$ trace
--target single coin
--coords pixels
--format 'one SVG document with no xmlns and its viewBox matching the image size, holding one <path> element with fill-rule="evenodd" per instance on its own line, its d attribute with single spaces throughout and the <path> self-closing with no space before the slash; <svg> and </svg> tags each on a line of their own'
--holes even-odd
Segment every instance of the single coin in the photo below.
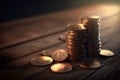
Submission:
<svg viewBox="0 0 120 80">
<path fill-rule="evenodd" d="M 83 24 L 68 24 L 67 27 L 68 30 L 76 30 L 74 31 L 78 30 L 76 31 L 81 30 L 85 30 L 86 29 Z"/>
<path fill-rule="evenodd" d="M 67 51 L 63 49 L 59 49 L 55 50 L 51 56 L 55 61 L 62 61 L 66 59 L 67 59 L 68 55 Z"/>
<path fill-rule="evenodd" d="M 57 38 L 64 41 L 66 41 L 66 34 L 64 34 L 66 33 L 62 34 Z"/>
<path fill-rule="evenodd" d="M 82 62 L 80 65 L 80 67 L 87 69 L 96 69 L 101 67 L 102 65 L 99 61 L 95 60 L 90 61 L 92 60 L 90 60 L 88 61 Z"/>
<path fill-rule="evenodd" d="M 38 56 L 40 57 L 35 57 L 31 59 L 31 64 L 37 66 L 43 66 L 51 64 L 53 61 L 54 60 L 50 57 L 46 56 Z"/>
<path fill-rule="evenodd" d="M 52 54 L 55 50 L 56 49 L 47 49 L 49 50 L 45 50 L 41 51 L 41 55 L 44 56 L 51 56 Z"/>
<path fill-rule="evenodd" d="M 98 61 L 94 61 L 92 62 L 91 63 L 90 68 L 97 68 L 101 67 L 101 63 Z"/>
<path fill-rule="evenodd" d="M 101 50 L 100 51 L 100 55 L 105 56 L 109 56 L 107 57 L 114 56 L 114 52 L 113 52 L 109 50 L 103 49 Z"/>
<path fill-rule="evenodd" d="M 68 72 L 72 70 L 72 65 L 68 63 L 57 63 L 53 65 L 52 64 L 51 69 L 52 71 L 57 73 L 61 73 Z"/>
</svg>

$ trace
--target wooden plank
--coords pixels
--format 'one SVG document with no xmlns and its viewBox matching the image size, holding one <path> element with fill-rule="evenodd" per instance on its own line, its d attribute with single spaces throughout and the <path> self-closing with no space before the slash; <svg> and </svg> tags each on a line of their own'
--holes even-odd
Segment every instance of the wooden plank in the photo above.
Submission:
<svg viewBox="0 0 120 80">
<path fill-rule="evenodd" d="M 56 45 L 57 44 L 64 43 L 59 40 L 58 41 L 58 36 L 62 33 L 57 33 L 59 34 L 55 34 L 44 38 L 35 40 L 30 42 L 25 43 L 18 46 L 16 46 L 6 49 L 0 51 L 1 55 L 0 53 L 0 56 L 2 56 L 4 62 L 4 60 L 10 61 L 10 58 L 12 60 L 25 56 L 32 54 L 35 54 L 33 53 L 38 52 L 44 49 L 49 48 Z"/>
<path fill-rule="evenodd" d="M 28 57 L 23 57 L 14 61 L 9 62 L 7 65 L 3 65 L 6 67 L 4 67 L 0 69 L 1 72 L 1 69 L 2 69 L 2 72 L 3 73 L 1 73 L 3 77 L 1 77 L 4 79 L 9 79 L 18 80 L 22 80 L 27 78 L 32 75 L 39 73 L 49 68 L 49 66 L 39 67 L 33 66 L 29 63 L 32 57 L 33 57 L 37 56 L 41 54 L 40 52 L 37 52 L 31 55 L 26 56 Z M 61 48 L 65 48 L 65 44 L 59 44 L 61 45 L 57 45 L 52 48 L 58 49 Z M 11 73 L 15 73 L 13 74 L 12 74 L 8 76 L 8 74 L 10 74 Z M 7 76 L 7 78 L 6 78 L 3 76 Z M 8 70 L 9 69 L 11 70 Z M 18 77 L 15 77 L 16 76 Z"/>
<path fill-rule="evenodd" d="M 101 30 L 101 35 L 102 39 L 101 39 L 103 43 L 105 42 L 106 42 L 106 41 L 110 43 L 104 44 L 103 45 L 103 49 L 104 48 L 106 48 L 116 51 L 114 50 L 119 48 L 115 48 L 119 46 L 119 35 L 116 36 L 118 37 L 114 38 L 119 32 L 120 29 L 118 28 L 119 24 L 118 19 L 119 15 L 115 16 L 114 16 L 110 18 L 106 21 L 106 20 L 103 21 L 107 23 L 103 25 L 102 23 Z M 6 59 L 13 58 L 23 56 L 33 52 L 41 48 L 39 47 L 42 45 L 46 46 L 44 44 L 44 39 L 37 39 L 30 42 L 27 42 L 18 46 L 16 46 L 6 49 L 0 51 L 0 55 L 1 55 L 3 59 L 5 56 L 9 58 Z M 109 20 L 110 21 L 113 20 L 116 22 L 110 23 L 108 25 Z M 110 38 L 114 39 L 113 40 L 112 42 L 116 43 L 114 44 L 113 44 L 109 41 L 111 41 Z M 54 38 L 56 38 L 56 42 L 57 40 L 57 39 L 59 35 L 55 37 L 54 36 L 53 39 L 54 41 Z M 47 40 L 48 42 L 48 43 L 52 44 L 53 43 L 49 41 L 51 40 Z M 114 24 L 114 27 L 109 27 L 110 25 Z M 58 33 L 63 31 L 65 30 L 61 30 L 61 31 L 55 33 Z M 111 33 L 109 30 L 112 28 L 112 29 Z M 51 38 L 52 40 L 52 37 L 47 37 L 50 39 Z M 106 35 L 108 36 L 107 38 L 105 37 Z M 114 45 L 114 47 L 111 46 Z M 104 46 L 108 46 L 106 47 L 104 47 Z M 20 50 L 19 52 L 17 51 Z M 107 34 L 105 33 L 107 32 Z M 106 28 L 108 29 L 105 29 Z M 110 36 L 112 37 L 109 37 Z"/>
<path fill-rule="evenodd" d="M 99 4 L 94 4 L 96 5 L 87 5 L 89 6 L 74 9 L 63 11 L 58 12 L 40 16 L 33 17 L 26 19 L 15 21 L 3 23 L 0 24 L 0 35 L 1 33 L 0 44 L 1 44 L 0 47 L 2 49 L 9 47 L 11 47 L 11 45 L 16 45 L 22 42 L 29 41 L 27 40 L 38 38 L 38 37 L 46 35 L 55 31 L 58 31 L 62 29 L 65 29 L 65 25 L 68 23 L 76 23 L 80 21 L 79 18 L 79 16 L 86 15 L 99 15 L 104 18 L 105 17 L 107 17 L 115 14 L 119 12 L 118 9 L 119 9 L 118 5 Z M 108 12 L 110 9 L 111 11 L 108 14 Z M 68 15 L 65 15 L 66 14 Z"/>
<path fill-rule="evenodd" d="M 83 80 L 87 77 L 96 70 L 82 70 L 74 71 L 74 70 L 71 72 L 61 74 L 57 74 L 53 72 L 49 69 L 43 72 L 38 74 L 37 76 L 35 75 L 32 77 L 26 79 L 33 80 L 39 80 L 37 79 L 46 80 L 58 80 L 56 79 L 63 80 Z M 45 75 L 48 75 L 46 77 L 42 77 Z"/>
<path fill-rule="evenodd" d="M 54 80 L 58 80 L 57 79 L 61 80 L 65 79 L 66 80 L 73 80 L 77 79 L 80 80 L 78 79 L 83 80 L 89 80 L 94 79 L 94 80 L 98 79 L 96 80 L 100 79 L 100 80 L 102 79 L 109 80 L 107 79 L 109 75 L 111 75 L 119 64 L 120 60 L 118 60 L 120 57 L 120 55 L 116 55 L 116 56 L 112 58 L 106 62 L 105 63 L 105 64 L 104 66 L 98 69 L 94 70 L 86 70 L 82 69 L 79 67 L 80 68 L 76 67 L 78 68 L 74 67 L 73 70 L 73 71 L 67 73 L 61 74 L 57 74 L 51 71 L 50 68 L 45 69 L 44 71 L 35 73 L 34 74 L 30 73 L 32 74 L 21 79 L 34 80 L 42 79 L 47 80 L 52 80 L 50 79 Z M 107 62 L 112 62 L 110 63 L 108 64 L 106 64 L 106 63 L 109 63 Z M 117 62 L 114 63 L 113 62 L 115 61 Z M 46 75 L 46 77 L 43 76 Z M 112 65 L 111 63 L 112 63 L 113 63 Z"/>
<path fill-rule="evenodd" d="M 6 58 L 9 60 L 10 59 L 19 57 L 34 53 L 34 52 L 39 51 L 42 49 L 43 49 L 48 46 L 53 45 L 55 44 L 53 43 L 57 43 L 61 42 L 57 39 L 58 37 L 61 33 L 60 34 L 56 34 L 48 37 L 36 40 L 23 44 L 21 44 L 21 45 L 10 48 L 9 48 L 6 50 L 1 50 L 0 53 L 2 53 L 2 55 L 4 55 L 9 58 Z M 115 35 L 119 33 L 118 21 L 117 23 L 119 15 L 116 16 L 114 16 L 108 19 L 109 20 L 105 20 L 103 21 L 107 23 L 106 24 L 101 26 L 101 29 L 102 39 L 101 39 L 103 43 L 107 41 L 107 43 L 103 44 L 103 48 L 108 49 L 115 51 L 118 49 L 119 49 L 119 39 L 120 41 L 119 37 L 114 38 L 112 37 L 117 36 Z M 108 23 L 110 24 L 108 25 L 107 21 L 108 22 L 112 20 L 116 21 L 112 23 Z M 47 39 L 47 43 L 49 44 L 46 45 L 44 44 Z M 111 25 L 112 25 L 113 23 L 114 27 L 108 27 Z M 111 43 L 111 39 L 109 38 L 112 38 L 112 42 L 114 42 L 114 44 Z M 108 31 L 111 29 L 112 28 L 112 31 Z M 117 27 L 118 33 L 116 30 Z M 104 37 L 107 35 L 108 37 Z M 119 36 L 120 36 L 120 35 L 116 35 Z M 106 28 L 108 29 L 105 29 Z M 107 34 L 106 33 L 107 31 Z M 49 40 L 50 39 L 52 40 Z M 19 50 L 21 51 L 18 51 Z"/>
<path fill-rule="evenodd" d="M 32 54 L 25 56 L 22 57 L 14 60 L 12 60 L 8 62 L 2 64 L 1 66 L 6 66 L 17 67 L 15 68 L 19 67 L 23 67 L 29 64 L 31 59 L 32 58 L 36 56 L 40 56 L 42 50 L 40 50 L 38 51 L 37 51 Z M 66 46 L 64 42 L 58 42 L 60 43 L 56 44 L 50 48 L 44 48 L 43 50 L 46 49 L 44 50 L 55 49 L 59 49 L 60 48 L 65 49 Z"/>
<path fill-rule="evenodd" d="M 85 80 L 92 80 L 90 79 L 99 80 L 97 79 L 104 80 L 113 80 L 109 78 L 111 77 L 109 76 L 112 76 L 112 78 L 116 79 L 112 74 L 114 73 L 115 75 L 114 71 L 115 73 L 119 68 L 120 69 L 118 66 L 120 65 L 119 62 L 120 64 L 120 58 L 119 60 L 120 56 L 120 52 L 119 54 L 109 60 L 104 63 L 105 65 L 101 68 L 98 70 L 88 78 Z M 116 69 L 117 67 L 118 69 Z M 96 76 L 97 76 L 97 77 L 96 78 Z"/>
<path fill-rule="evenodd" d="M 67 73 L 66 75 L 62 74 L 59 75 L 59 74 L 52 73 L 47 67 L 41 68 L 40 67 L 32 67 L 30 65 L 27 65 L 27 64 L 29 64 L 29 61 L 31 57 L 33 57 L 33 56 L 37 56 L 37 54 L 39 55 L 39 53 L 36 54 L 36 51 L 38 51 L 38 53 L 40 48 L 38 48 L 39 46 L 36 45 L 37 47 L 34 48 L 34 47 L 30 48 L 31 49 L 31 52 L 35 50 L 35 52 L 32 53 L 36 55 L 31 55 L 29 56 L 29 55 L 26 56 L 24 57 L 19 58 L 17 62 L 17 58 L 15 62 L 13 61 L 13 62 L 11 62 L 12 65 L 18 65 L 18 66 L 15 67 L 21 67 L 21 66 L 24 66 L 24 68 L 20 68 L 20 69 L 18 68 L 18 69 L 14 69 L 14 70 L 2 71 L 1 75 L 3 73 L 3 75 L 2 76 L 4 76 L 3 78 L 6 79 L 6 77 L 5 76 L 8 76 L 7 79 L 13 79 L 14 80 L 15 79 L 15 80 L 21 80 L 21 79 L 29 79 L 29 77 L 33 80 L 33 79 L 37 79 L 38 80 L 38 79 L 47 79 L 47 80 L 50 80 L 52 76 L 53 80 L 59 79 L 57 77 L 59 77 L 60 79 L 63 79 L 63 78 L 67 80 L 70 80 L 69 78 L 71 78 L 71 80 L 73 79 L 78 79 L 79 80 L 79 79 L 83 79 L 83 80 L 86 79 L 87 77 L 90 77 L 90 75 L 92 75 L 95 71 L 87 71 L 85 70 L 85 71 L 81 71 L 80 69 L 79 71 L 74 71 L 70 73 Z M 14 57 L 20 57 L 21 54 L 21 52 L 23 48 L 22 48 L 23 46 L 19 45 L 19 46 L 16 46 L 11 48 L 5 49 L 5 51 L 8 50 L 7 52 L 4 53 L 8 54 L 9 56 L 10 57 L 10 55 L 14 55 Z M 35 41 L 33 41 L 26 43 L 22 44 L 27 47 L 24 47 L 25 48 L 25 51 L 29 51 L 29 47 L 28 47 L 29 45 L 27 45 L 31 43 L 31 46 L 33 43 L 37 42 L 36 40 Z M 42 78 L 45 74 L 48 74 L 48 77 L 45 78 Z M 109 70 L 110 68 L 114 67 L 114 66 L 107 67 L 105 69 Z M 117 64 L 117 59 L 113 59 L 116 60 L 116 63 L 113 65 L 118 66 L 118 64 Z M 45 38 L 46 38 L 47 41 L 49 40 L 47 40 L 48 37 L 42 38 L 42 39 L 44 42 Z M 55 36 L 52 36 L 53 37 L 58 41 L 60 40 L 57 40 L 57 36 L 55 37 Z M 19 53 L 17 56 L 15 55 L 14 54 L 16 54 L 16 52 Z M 24 55 L 24 53 L 26 54 L 26 52 L 23 52 L 23 54 L 22 55 Z M 46 46 L 44 46 L 44 49 L 46 48 Z M 10 52 L 11 50 L 13 50 L 13 52 Z M 16 52 L 14 53 L 14 50 L 16 50 Z M 15 49 L 15 47 L 19 47 Z M 18 52 L 18 50 L 20 51 L 20 53 Z M 117 70 L 115 68 L 112 69 Z M 11 54 L 7 53 L 10 52 Z M 84 76 L 81 78 L 82 75 Z M 41 39 L 38 40 L 39 43 L 39 40 L 41 40 Z M 51 43 L 51 46 L 53 43 Z M 22 64 L 22 65 L 19 65 L 19 64 Z M 14 77 L 14 76 L 17 76 L 17 77 Z M 52 42 L 51 40 L 50 42 Z M 21 46 L 20 48 L 19 46 Z M 26 65 L 26 67 L 24 65 Z M 19 71 L 17 71 L 19 69 Z M 11 75 L 10 73 L 12 73 Z M 72 77 L 72 75 L 74 76 Z M 30 77 L 31 75 L 32 77 Z M 108 44 L 106 43 L 106 44 Z M 23 62 L 23 64 L 22 63 Z M 10 63 L 9 64 L 10 65 Z M 23 73 L 23 72 L 25 72 Z M 110 73 L 112 73 L 110 72 Z M 51 73 L 49 74 L 49 73 Z M 51 37 L 51 36 L 50 36 Z M 25 45 L 24 44 L 25 44 Z M 119 47 L 119 46 L 118 47 Z M 37 49 L 36 48 L 37 48 Z M 16 49 L 17 49 L 17 50 Z M 20 49 L 20 50 L 19 49 Z M 13 54 L 12 54 L 13 53 Z M 27 53 L 28 54 L 28 53 Z M 13 57 L 12 57 L 13 58 Z M 9 58 L 10 59 L 10 58 Z M 25 61 L 26 60 L 26 61 Z M 25 62 L 24 62 L 25 61 Z M 107 69 L 108 68 L 108 69 Z M 5 69 L 4 69 L 5 70 Z M 45 70 L 45 71 L 44 71 Z M 10 71 L 10 72 L 9 72 Z M 32 72 L 33 71 L 33 72 Z M 7 73 L 7 74 L 6 74 Z M 10 74 L 10 75 L 9 75 Z M 83 75 L 84 74 L 84 75 Z M 21 76 L 20 76 L 21 75 Z M 35 76 L 36 75 L 36 76 Z M 53 78 L 54 77 L 54 78 Z"/>
</svg>

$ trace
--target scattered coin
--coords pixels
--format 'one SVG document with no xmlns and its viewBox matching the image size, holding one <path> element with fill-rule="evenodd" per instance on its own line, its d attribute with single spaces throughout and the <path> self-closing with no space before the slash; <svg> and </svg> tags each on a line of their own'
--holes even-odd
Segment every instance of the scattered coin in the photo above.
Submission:
<svg viewBox="0 0 120 80">
<path fill-rule="evenodd" d="M 114 52 L 113 52 L 109 50 L 103 49 L 101 50 L 100 51 L 100 55 L 110 57 L 110 56 L 114 56 Z"/>
<path fill-rule="evenodd" d="M 53 61 L 54 60 L 50 57 L 46 56 L 37 56 L 39 57 L 35 57 L 31 59 L 31 64 L 37 66 L 43 66 L 51 64 Z"/>
<path fill-rule="evenodd" d="M 51 56 L 52 54 L 56 49 L 52 49 L 54 48 L 46 50 L 41 51 L 41 55 L 44 56 Z"/>
<path fill-rule="evenodd" d="M 65 61 L 63 60 L 67 59 L 68 55 L 67 51 L 63 49 L 59 49 L 55 50 L 51 56 L 55 61 Z"/>
<path fill-rule="evenodd" d="M 88 60 L 90 61 L 85 61 L 80 64 L 80 68 L 81 67 L 85 69 L 96 69 L 101 67 L 102 65 L 99 61 L 95 60 Z"/>
<path fill-rule="evenodd" d="M 61 73 L 68 72 L 72 70 L 72 65 L 68 63 L 57 63 L 53 65 L 52 64 L 51 69 L 52 71 L 57 73 Z"/>
</svg>

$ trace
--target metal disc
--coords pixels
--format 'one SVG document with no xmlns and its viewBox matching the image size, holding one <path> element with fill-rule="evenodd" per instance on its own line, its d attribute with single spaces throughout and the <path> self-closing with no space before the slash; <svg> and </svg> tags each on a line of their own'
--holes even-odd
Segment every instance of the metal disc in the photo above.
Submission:
<svg viewBox="0 0 120 80">
<path fill-rule="evenodd" d="M 84 62 L 80 64 L 80 68 L 81 67 L 85 69 L 96 69 L 101 67 L 102 65 L 99 61 L 95 60 L 91 60 L 87 61 L 84 61 Z"/>
<path fill-rule="evenodd" d="M 68 52 L 66 50 L 62 49 L 58 49 L 56 50 L 55 50 L 51 56 L 55 61 L 62 61 L 66 59 L 67 59 L 68 55 Z"/>
<path fill-rule="evenodd" d="M 35 57 L 31 59 L 31 64 L 37 66 L 43 66 L 51 64 L 53 61 L 54 60 L 50 57 L 46 56 L 38 56 L 40 57 Z"/>
<path fill-rule="evenodd" d="M 100 55 L 110 57 L 110 56 L 114 56 L 115 55 L 114 52 L 113 52 L 109 50 L 103 49 L 100 51 Z"/>
<path fill-rule="evenodd" d="M 61 73 L 68 72 L 72 70 L 72 65 L 68 63 L 57 63 L 53 65 L 52 64 L 51 69 L 52 71 L 57 73 Z"/>
</svg>

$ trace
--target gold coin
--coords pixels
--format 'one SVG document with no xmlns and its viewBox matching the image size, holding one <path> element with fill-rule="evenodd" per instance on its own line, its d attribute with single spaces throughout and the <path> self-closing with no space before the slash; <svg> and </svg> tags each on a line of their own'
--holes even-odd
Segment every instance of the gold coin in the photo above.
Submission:
<svg viewBox="0 0 120 80">
<path fill-rule="evenodd" d="M 108 56 L 109 57 L 114 55 L 114 52 L 113 52 L 109 50 L 104 49 L 100 50 L 100 55 L 104 56 Z"/>
<path fill-rule="evenodd" d="M 54 60 L 50 57 L 46 56 L 38 56 L 40 57 L 35 57 L 31 59 L 31 63 L 32 65 L 41 66 L 48 65 L 52 63 L 53 61 Z"/>
<path fill-rule="evenodd" d="M 72 70 L 72 65 L 68 63 L 57 63 L 53 65 L 52 64 L 51 69 L 52 71 L 58 73 L 68 72 Z"/>
<path fill-rule="evenodd" d="M 55 50 L 51 56 L 55 61 L 61 61 L 65 60 L 68 56 L 68 54 L 66 50 L 62 49 L 59 49 Z"/>
</svg>

